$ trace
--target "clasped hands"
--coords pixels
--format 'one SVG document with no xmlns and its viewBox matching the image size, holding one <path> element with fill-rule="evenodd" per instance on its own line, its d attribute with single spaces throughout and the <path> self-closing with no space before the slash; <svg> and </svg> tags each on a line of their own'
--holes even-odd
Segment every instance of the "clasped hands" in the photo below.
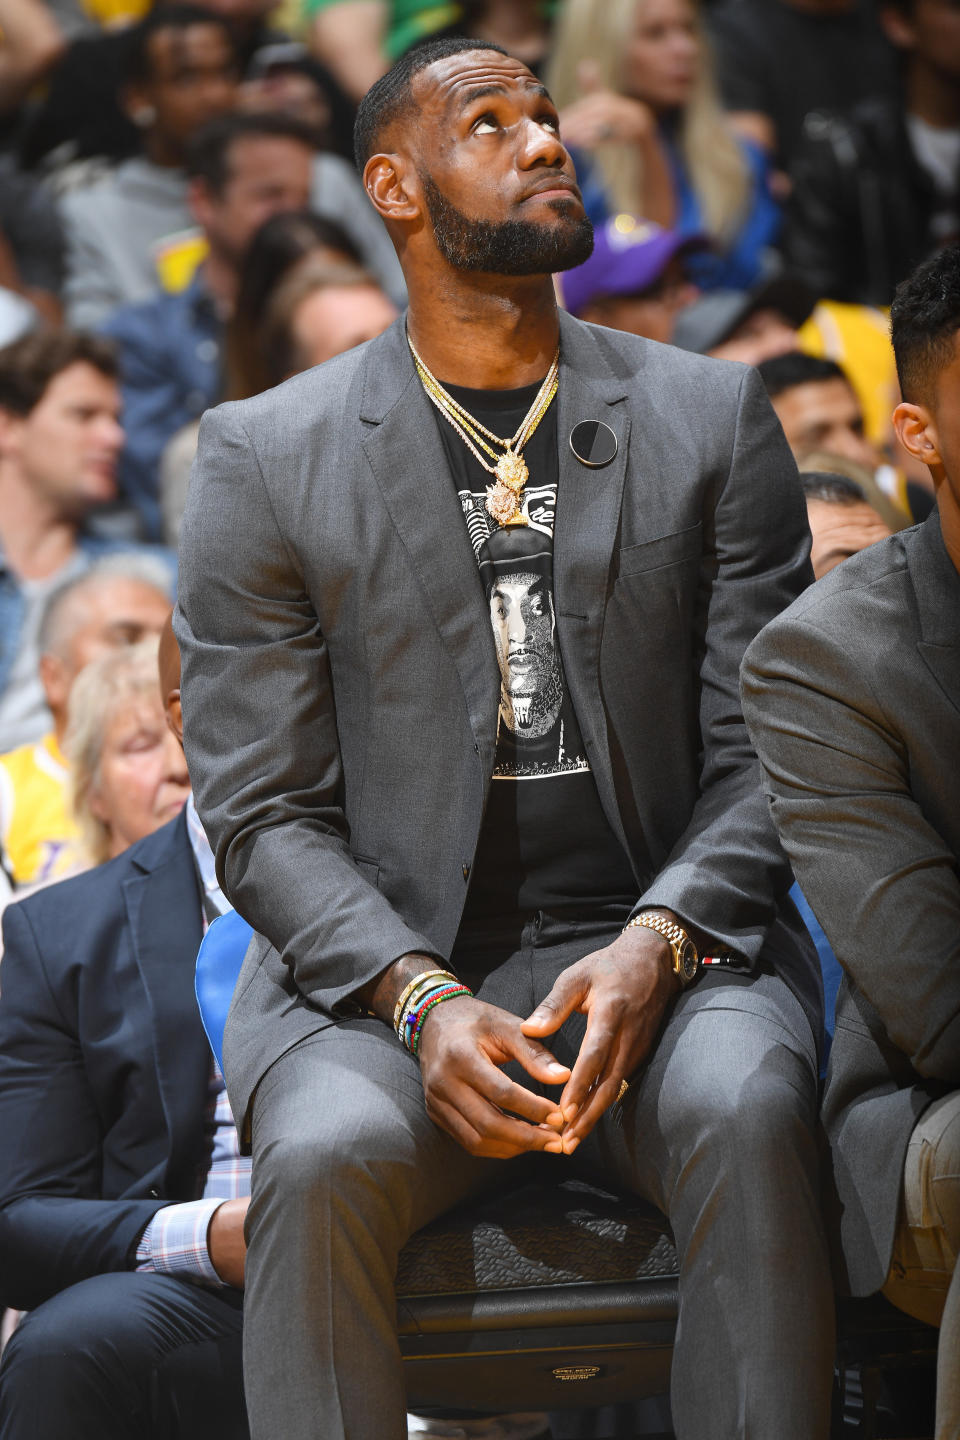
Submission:
<svg viewBox="0 0 960 1440">
<path fill-rule="evenodd" d="M 679 988 L 668 945 L 655 931 L 635 927 L 563 971 L 550 991 L 526 1020 L 490 1004 L 466 996 L 437 1006 L 425 1020 L 420 1045 L 421 1072 L 427 1110 L 433 1120 L 471 1154 L 491 1158 L 511 1158 L 530 1151 L 571 1155 L 618 1095 L 622 1083 L 642 1062 L 654 1041 L 667 1003 Z M 556 1032 L 575 1011 L 586 1015 L 586 1030 L 572 1070 L 558 1062 L 542 1041 Z M 511 1080 L 500 1067 L 517 1060 L 535 1081 L 563 1089 L 555 1101 Z"/>
</svg>

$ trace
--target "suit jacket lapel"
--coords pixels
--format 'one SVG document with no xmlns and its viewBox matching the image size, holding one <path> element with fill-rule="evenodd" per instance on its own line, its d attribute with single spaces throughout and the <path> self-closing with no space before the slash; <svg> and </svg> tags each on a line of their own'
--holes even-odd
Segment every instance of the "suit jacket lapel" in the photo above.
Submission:
<svg viewBox="0 0 960 1440">
<path fill-rule="evenodd" d="M 124 883 L 124 893 L 134 953 L 151 1008 L 156 1074 L 170 1138 L 169 1193 L 188 1193 L 193 1177 L 190 1171 L 201 1160 L 202 1120 L 207 1097 L 211 1060 L 194 995 L 194 967 L 203 932 L 197 883 L 184 817 L 155 834 L 156 846 L 144 846 L 137 862 L 142 872 Z"/>
<path fill-rule="evenodd" d="M 433 412 L 415 370 L 405 336 L 403 316 L 369 351 L 361 411 L 363 445 L 393 522 L 409 554 L 437 628 L 456 665 L 467 704 L 470 721 L 485 769 L 492 773 L 499 699 L 499 674 L 490 620 L 480 576 Z"/>
<path fill-rule="evenodd" d="M 908 543 L 908 562 L 920 613 L 922 639 L 918 643 L 918 652 L 953 705 L 960 711 L 960 578 L 945 548 L 936 509 L 917 530 L 911 533 Z"/>
<path fill-rule="evenodd" d="M 561 362 L 558 408 L 559 477 L 554 539 L 554 598 L 559 639 L 565 673 L 604 810 L 624 848 L 630 853 L 616 798 L 599 678 L 600 648 L 611 564 L 617 538 L 630 439 L 630 422 L 621 403 L 627 390 L 605 361 L 589 329 L 561 315 Z M 569 439 L 578 422 L 599 420 L 611 428 L 617 438 L 618 450 L 612 462 L 602 469 L 590 469 L 574 456 Z"/>
</svg>

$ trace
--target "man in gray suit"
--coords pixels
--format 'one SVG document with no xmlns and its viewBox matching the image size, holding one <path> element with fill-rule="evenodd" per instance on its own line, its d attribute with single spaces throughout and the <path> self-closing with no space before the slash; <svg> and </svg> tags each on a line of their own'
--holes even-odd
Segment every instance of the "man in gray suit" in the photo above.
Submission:
<svg viewBox="0 0 960 1440">
<path fill-rule="evenodd" d="M 942 1440 L 960 1435 L 960 1286 L 955 1265 L 960 1235 L 960 573 L 960 248 L 939 253 L 901 286 L 892 311 L 892 331 L 904 399 L 893 416 L 902 444 L 931 469 L 938 505 L 924 524 L 880 542 L 837 567 L 763 632 L 748 651 L 743 670 L 744 714 L 764 767 L 774 817 L 800 884 L 846 973 L 839 999 L 824 1111 L 833 1157 L 842 1280 L 855 1295 L 884 1291 L 908 1312 L 940 1326 L 936 1433 Z"/>
<path fill-rule="evenodd" d="M 789 882 L 740 714 L 736 675 L 747 642 L 810 581 L 803 504 L 791 456 L 755 374 L 558 316 L 550 273 L 582 261 L 593 240 L 550 98 L 527 68 L 496 47 L 443 40 L 407 56 L 366 98 L 357 121 L 358 162 L 403 263 L 411 308 L 384 336 L 272 392 L 206 417 L 183 532 L 178 630 L 190 768 L 226 890 L 257 932 L 239 980 L 224 1042 L 228 1091 L 254 1162 L 245 1312 L 247 1397 L 254 1437 L 401 1440 L 405 1405 L 392 1288 L 398 1251 L 413 1230 L 541 1152 L 648 1197 L 670 1216 L 681 1259 L 681 1307 L 671 1398 L 678 1437 L 813 1437 L 826 1433 L 832 1351 L 832 1307 L 814 1140 L 820 973 L 786 893 Z"/>
</svg>

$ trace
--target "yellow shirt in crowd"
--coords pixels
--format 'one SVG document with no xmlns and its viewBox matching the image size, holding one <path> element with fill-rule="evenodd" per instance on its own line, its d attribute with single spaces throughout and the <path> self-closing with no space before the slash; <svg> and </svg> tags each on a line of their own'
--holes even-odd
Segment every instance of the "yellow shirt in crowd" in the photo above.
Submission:
<svg viewBox="0 0 960 1440">
<path fill-rule="evenodd" d="M 20 747 L 0 757 L 0 843 L 11 877 L 16 887 L 43 883 L 73 873 L 85 864 L 78 829 L 71 812 L 69 801 L 69 769 L 52 732 L 40 741 Z"/>
</svg>

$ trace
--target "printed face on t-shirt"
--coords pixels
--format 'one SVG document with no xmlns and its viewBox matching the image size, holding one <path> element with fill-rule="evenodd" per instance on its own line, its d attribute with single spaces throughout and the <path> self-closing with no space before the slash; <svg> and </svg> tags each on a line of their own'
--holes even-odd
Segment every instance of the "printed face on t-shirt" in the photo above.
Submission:
<svg viewBox="0 0 960 1440">
<path fill-rule="evenodd" d="M 504 717 L 509 729 L 515 733 L 535 735 L 544 733 L 555 723 L 563 688 L 557 684 L 558 657 L 554 641 L 555 626 L 552 595 L 547 577 L 531 572 L 509 572 L 498 576 L 490 591 L 490 611 L 502 680 Z"/>
</svg>

